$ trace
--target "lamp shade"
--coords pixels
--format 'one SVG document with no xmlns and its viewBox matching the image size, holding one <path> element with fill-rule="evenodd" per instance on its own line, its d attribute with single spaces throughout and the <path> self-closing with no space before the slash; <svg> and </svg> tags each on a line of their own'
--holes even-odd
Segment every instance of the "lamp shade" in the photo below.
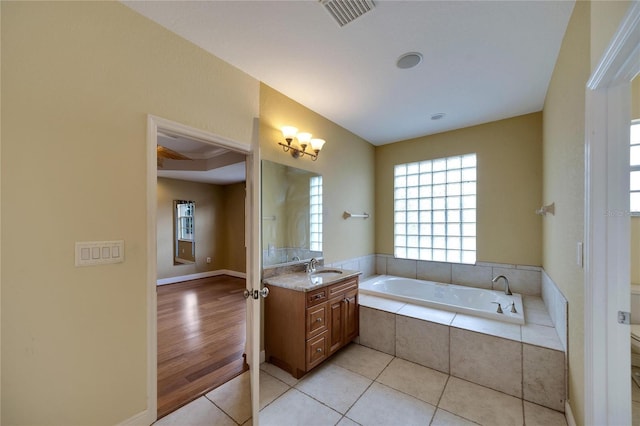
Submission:
<svg viewBox="0 0 640 426">
<path fill-rule="evenodd" d="M 285 140 L 292 140 L 296 135 L 298 131 L 298 129 L 294 127 L 290 126 L 285 126 L 281 128 Z"/>
<path fill-rule="evenodd" d="M 302 132 L 297 134 L 297 137 L 299 144 L 303 145 L 307 145 L 311 139 L 312 135 L 312 134 L 304 132 Z"/>
<path fill-rule="evenodd" d="M 320 151 L 325 143 L 325 140 L 321 139 L 311 139 L 310 143 L 313 150 Z"/>
</svg>

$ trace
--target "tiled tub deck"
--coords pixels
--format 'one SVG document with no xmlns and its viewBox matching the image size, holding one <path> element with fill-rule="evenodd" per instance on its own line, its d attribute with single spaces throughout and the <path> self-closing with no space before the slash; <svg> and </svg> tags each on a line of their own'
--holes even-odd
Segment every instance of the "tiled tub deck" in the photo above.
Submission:
<svg viewBox="0 0 640 426">
<path fill-rule="evenodd" d="M 566 393 L 566 359 L 563 347 L 541 298 L 534 296 L 523 296 L 525 311 L 525 325 L 512 324 L 419 306 L 360 293 L 360 344 L 495 390 L 559 411 L 564 412 Z"/>
</svg>

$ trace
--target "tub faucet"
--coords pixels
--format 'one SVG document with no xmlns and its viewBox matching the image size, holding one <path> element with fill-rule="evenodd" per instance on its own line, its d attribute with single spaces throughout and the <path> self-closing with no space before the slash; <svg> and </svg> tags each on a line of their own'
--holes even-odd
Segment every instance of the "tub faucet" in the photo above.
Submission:
<svg viewBox="0 0 640 426">
<path fill-rule="evenodd" d="M 512 293 L 509 286 L 509 282 L 507 278 L 503 275 L 499 275 L 492 279 L 493 284 L 498 282 L 500 278 L 503 278 L 505 282 L 505 286 L 504 291 L 506 295 L 512 295 Z"/>
<path fill-rule="evenodd" d="M 311 273 L 316 271 L 317 264 L 318 262 L 316 258 L 311 258 L 309 262 L 306 265 L 306 272 Z"/>
</svg>

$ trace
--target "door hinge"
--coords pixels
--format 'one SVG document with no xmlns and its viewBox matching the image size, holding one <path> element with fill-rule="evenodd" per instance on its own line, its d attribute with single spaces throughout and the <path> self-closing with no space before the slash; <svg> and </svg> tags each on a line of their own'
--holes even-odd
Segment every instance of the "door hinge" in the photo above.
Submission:
<svg viewBox="0 0 640 426">
<path fill-rule="evenodd" d="M 630 312 L 618 311 L 618 323 L 623 324 L 630 324 L 631 316 Z"/>
</svg>

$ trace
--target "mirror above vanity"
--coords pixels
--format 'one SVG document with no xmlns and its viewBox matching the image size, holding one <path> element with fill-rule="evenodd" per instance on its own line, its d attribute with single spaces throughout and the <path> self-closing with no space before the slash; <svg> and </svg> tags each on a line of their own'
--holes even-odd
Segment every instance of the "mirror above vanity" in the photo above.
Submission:
<svg viewBox="0 0 640 426">
<path fill-rule="evenodd" d="M 279 266 L 307 261 L 312 258 L 322 258 L 322 176 L 316 173 L 268 161 L 262 159 L 262 214 L 263 268 Z"/>
</svg>

